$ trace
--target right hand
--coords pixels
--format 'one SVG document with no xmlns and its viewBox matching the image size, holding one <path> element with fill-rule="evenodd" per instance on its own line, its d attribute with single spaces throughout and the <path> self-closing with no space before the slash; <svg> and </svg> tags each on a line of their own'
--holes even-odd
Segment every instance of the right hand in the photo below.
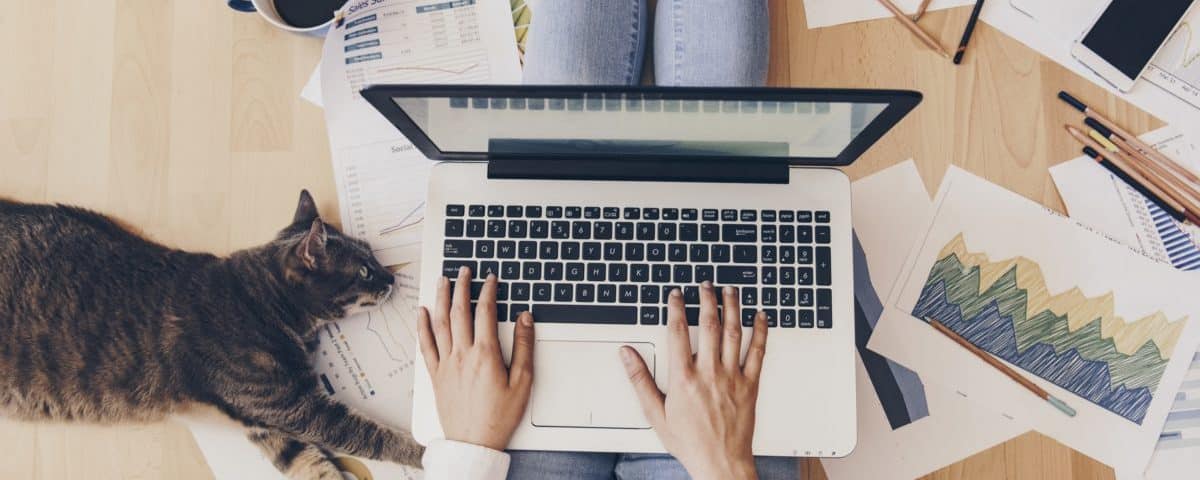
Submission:
<svg viewBox="0 0 1200 480">
<path fill-rule="evenodd" d="M 701 284 L 698 351 L 692 355 L 682 296 L 678 288 L 671 293 L 668 303 L 669 394 L 664 396 L 641 357 L 630 346 L 621 347 L 621 358 L 636 391 L 645 416 L 668 452 L 675 456 L 695 479 L 757 478 L 752 452 L 758 384 L 765 353 L 767 330 L 765 315 L 760 311 L 756 316 L 744 366 L 739 365 L 742 331 L 739 297 L 736 288 L 724 287 L 724 320 L 718 318 L 716 297 L 711 282 Z"/>
</svg>

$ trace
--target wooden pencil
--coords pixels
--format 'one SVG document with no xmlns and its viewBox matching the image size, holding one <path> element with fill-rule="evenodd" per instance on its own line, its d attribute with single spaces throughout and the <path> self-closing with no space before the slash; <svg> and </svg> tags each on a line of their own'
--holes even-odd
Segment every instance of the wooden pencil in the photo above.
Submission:
<svg viewBox="0 0 1200 480">
<path fill-rule="evenodd" d="M 1126 184 L 1154 203 L 1161 209 L 1177 221 L 1185 221 L 1184 214 L 1167 203 L 1145 187 L 1131 178 L 1123 171 L 1117 167 L 1102 153 L 1086 145 L 1083 149 L 1083 154 L 1093 159 L 1100 165 Z"/>
<path fill-rule="evenodd" d="M 920 19 L 926 12 L 932 0 L 923 0 L 917 9 L 916 13 L 911 17 L 914 22 L 921 20 Z"/>
<path fill-rule="evenodd" d="M 1076 416 L 1076 411 L 1064 402 L 1052 395 L 1047 391 L 1018 373 L 990 354 L 971 343 L 967 340 L 935 319 L 926 318 L 926 321 L 938 331 L 972 353 L 985 362 L 1022 386 L 1040 398 L 1046 401 L 1063 413 L 1071 417 Z"/>
<path fill-rule="evenodd" d="M 1085 119 L 1086 124 L 1128 156 L 1147 167 L 1153 174 L 1159 177 L 1176 189 L 1182 190 L 1188 198 L 1179 200 L 1187 207 L 1200 212 L 1200 207 L 1195 202 L 1200 199 L 1200 192 L 1188 182 L 1175 175 L 1164 165 L 1146 156 L 1140 150 L 1133 146 L 1125 139 L 1117 135 L 1092 117 Z"/>
<path fill-rule="evenodd" d="M 938 44 L 936 40 L 923 30 L 909 17 L 905 14 L 893 3 L 889 0 L 877 0 L 895 16 L 900 23 L 908 29 L 923 43 L 928 47 L 949 60 L 952 56 Z"/>
</svg>

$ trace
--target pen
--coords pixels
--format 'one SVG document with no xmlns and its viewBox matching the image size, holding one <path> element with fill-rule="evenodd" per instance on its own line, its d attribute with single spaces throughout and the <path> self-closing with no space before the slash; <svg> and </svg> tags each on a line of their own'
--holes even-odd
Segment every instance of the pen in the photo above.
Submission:
<svg viewBox="0 0 1200 480">
<path fill-rule="evenodd" d="M 977 0 L 968 22 L 957 50 L 953 59 L 954 64 L 961 64 L 974 30 L 978 21 L 981 11 L 984 5 L 984 0 Z"/>
<path fill-rule="evenodd" d="M 1156 198 L 1176 211 L 1181 212 L 1187 221 L 1197 225 L 1200 219 L 1195 216 L 1194 212 L 1189 212 L 1181 205 L 1163 191 L 1161 186 L 1148 180 L 1137 170 L 1131 168 L 1120 153 L 1110 153 L 1107 157 L 1112 165 L 1124 172 L 1126 176 L 1152 193 L 1154 198 Z M 1098 142 L 1084 133 L 1078 128 L 1067 124 L 1066 129 L 1070 135 L 1080 142 L 1098 152 L 1108 150 Z"/>
<path fill-rule="evenodd" d="M 1091 147 L 1084 146 L 1083 151 L 1084 155 L 1096 160 L 1100 165 L 1127 185 L 1134 189 L 1144 196 L 1177 221 L 1184 221 L 1185 218 L 1182 212 L 1169 205 L 1159 198 L 1145 187 L 1135 181 L 1105 158 L 1102 154 Z"/>
</svg>

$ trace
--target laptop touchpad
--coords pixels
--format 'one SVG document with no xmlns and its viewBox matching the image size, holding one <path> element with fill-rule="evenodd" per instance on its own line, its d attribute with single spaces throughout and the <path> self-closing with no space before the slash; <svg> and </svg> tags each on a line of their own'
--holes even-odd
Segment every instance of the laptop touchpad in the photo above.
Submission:
<svg viewBox="0 0 1200 480">
<path fill-rule="evenodd" d="M 639 343 L 538 340 L 534 352 L 534 382 L 531 418 L 534 425 L 540 427 L 576 427 L 645 429 L 650 427 L 643 414 L 634 391 L 618 355 L 620 346 L 628 345 L 637 350 L 653 374 L 655 367 L 654 344 Z"/>
</svg>

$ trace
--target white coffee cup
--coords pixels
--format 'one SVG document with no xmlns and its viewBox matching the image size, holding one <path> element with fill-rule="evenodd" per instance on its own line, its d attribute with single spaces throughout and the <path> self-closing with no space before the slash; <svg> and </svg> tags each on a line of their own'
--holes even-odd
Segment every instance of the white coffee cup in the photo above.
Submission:
<svg viewBox="0 0 1200 480">
<path fill-rule="evenodd" d="M 245 12 L 256 12 L 269 23 L 278 28 L 291 32 L 315 36 L 320 37 L 324 37 L 335 18 L 332 18 L 323 24 L 307 28 L 301 28 L 290 25 L 284 21 L 277 11 L 274 4 L 274 0 L 226 0 L 227 4 L 235 10 Z"/>
</svg>

